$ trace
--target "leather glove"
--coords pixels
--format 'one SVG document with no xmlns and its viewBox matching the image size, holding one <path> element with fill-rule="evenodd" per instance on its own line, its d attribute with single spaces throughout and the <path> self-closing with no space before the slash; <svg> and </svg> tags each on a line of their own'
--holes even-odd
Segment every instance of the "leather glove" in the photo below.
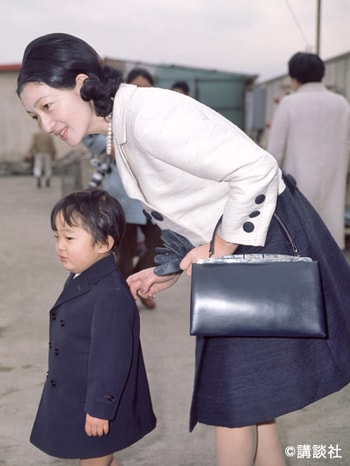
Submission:
<svg viewBox="0 0 350 466">
<path fill-rule="evenodd" d="M 165 246 L 156 248 L 154 249 L 157 254 L 154 258 L 154 262 L 158 265 L 153 272 L 157 275 L 165 275 L 182 272 L 180 268 L 180 263 L 183 258 L 194 246 L 183 236 L 171 230 L 164 230 L 160 236 Z"/>
</svg>

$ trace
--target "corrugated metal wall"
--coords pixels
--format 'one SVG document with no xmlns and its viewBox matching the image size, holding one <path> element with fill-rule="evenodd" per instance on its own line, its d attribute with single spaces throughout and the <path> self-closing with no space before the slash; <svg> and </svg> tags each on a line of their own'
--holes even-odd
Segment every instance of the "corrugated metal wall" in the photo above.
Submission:
<svg viewBox="0 0 350 466">
<path fill-rule="evenodd" d="M 126 75 L 134 67 L 146 68 L 155 78 L 155 85 L 169 89 L 176 80 L 184 80 L 188 82 L 191 91 L 190 95 L 216 110 L 243 129 L 245 120 L 245 94 L 247 87 L 252 85 L 256 77 L 243 74 L 170 65 L 158 65 L 136 62 L 110 59 L 106 58 L 104 62 L 119 69 Z M 27 154 L 33 132 L 37 131 L 37 124 L 25 113 L 16 93 L 16 83 L 18 71 L 2 71 L 0 66 L 0 96 L 2 104 L 2 109 L 0 119 L 0 162 L 20 162 Z M 55 140 L 59 158 L 70 150 L 68 146 L 59 140 Z"/>
<path fill-rule="evenodd" d="M 186 81 L 190 88 L 190 95 L 194 98 L 214 109 L 243 129 L 245 128 L 245 95 L 247 88 L 253 84 L 257 76 L 214 70 L 195 68 L 173 65 L 157 65 L 139 62 L 123 61 L 110 59 L 106 59 L 106 63 L 119 69 L 126 75 L 133 68 L 144 68 L 148 70 L 154 78 L 156 86 L 163 88 L 170 89 L 175 81 L 182 80 Z"/>
</svg>

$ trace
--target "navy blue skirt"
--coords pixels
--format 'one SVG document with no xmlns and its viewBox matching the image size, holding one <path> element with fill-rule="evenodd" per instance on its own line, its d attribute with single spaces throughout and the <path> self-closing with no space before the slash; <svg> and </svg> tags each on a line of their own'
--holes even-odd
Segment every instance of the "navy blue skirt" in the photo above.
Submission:
<svg viewBox="0 0 350 466">
<path fill-rule="evenodd" d="M 279 416 L 302 408 L 344 387 L 350 380 L 350 268 L 345 258 L 317 213 L 297 188 L 293 179 L 289 176 L 284 178 L 288 188 L 278 197 L 276 212 L 286 225 L 301 254 L 319 261 L 326 307 L 328 337 L 324 339 L 270 338 L 245 338 L 231 337 L 227 338 L 197 337 L 195 378 L 190 420 L 190 431 L 199 422 L 214 426 L 237 427 L 267 422 Z M 241 246 L 236 250 L 236 254 L 249 253 L 270 253 L 293 254 L 290 243 L 277 221 L 273 217 L 270 226 L 265 247 L 253 247 Z"/>
</svg>

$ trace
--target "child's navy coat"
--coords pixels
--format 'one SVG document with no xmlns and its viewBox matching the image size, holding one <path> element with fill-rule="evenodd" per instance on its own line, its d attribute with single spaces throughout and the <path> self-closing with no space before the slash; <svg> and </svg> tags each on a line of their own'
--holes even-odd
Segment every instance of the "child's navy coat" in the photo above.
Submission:
<svg viewBox="0 0 350 466">
<path fill-rule="evenodd" d="M 90 268 L 74 279 L 72 273 L 50 314 L 49 370 L 31 436 L 31 442 L 50 455 L 62 458 L 86 458 L 103 456 L 122 449 L 135 442 L 153 429 L 157 423 L 153 412 L 139 337 L 140 327 L 138 310 L 126 284 L 118 270 L 111 255 L 96 263 Z M 95 417 L 110 420 L 110 433 L 102 437 L 88 437 L 84 429 L 86 412 Z"/>
</svg>

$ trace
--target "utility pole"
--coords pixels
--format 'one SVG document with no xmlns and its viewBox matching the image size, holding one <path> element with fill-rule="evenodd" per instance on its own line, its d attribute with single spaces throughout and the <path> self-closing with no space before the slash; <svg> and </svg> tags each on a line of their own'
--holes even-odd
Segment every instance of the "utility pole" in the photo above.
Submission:
<svg viewBox="0 0 350 466">
<path fill-rule="evenodd" d="M 316 54 L 319 55 L 320 55 L 320 43 L 321 23 L 321 0 L 317 0 L 317 13 L 316 32 Z"/>
</svg>

